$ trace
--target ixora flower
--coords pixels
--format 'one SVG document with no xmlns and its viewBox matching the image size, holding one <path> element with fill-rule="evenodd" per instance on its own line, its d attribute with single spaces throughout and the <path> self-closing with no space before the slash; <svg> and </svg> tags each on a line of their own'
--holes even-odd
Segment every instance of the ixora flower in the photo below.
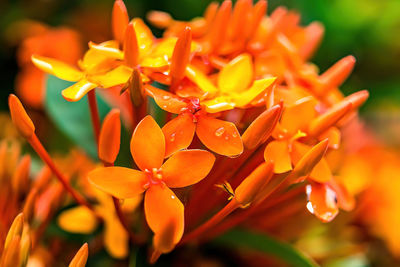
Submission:
<svg viewBox="0 0 400 267">
<path fill-rule="evenodd" d="M 145 192 L 144 203 L 146 219 L 149 226 L 155 234 L 154 239 L 155 250 L 161 253 L 169 252 L 181 239 L 184 229 L 184 208 L 182 203 L 170 188 L 178 188 L 190 186 L 202 180 L 210 171 L 216 158 L 209 152 L 202 150 L 187 150 L 176 152 L 164 163 L 165 153 L 165 138 L 161 129 L 151 116 L 146 116 L 136 127 L 131 140 L 131 154 L 136 164 L 141 171 L 122 167 L 110 167 L 98 168 L 89 173 L 89 180 L 99 189 L 121 199 L 132 198 Z"/>
</svg>

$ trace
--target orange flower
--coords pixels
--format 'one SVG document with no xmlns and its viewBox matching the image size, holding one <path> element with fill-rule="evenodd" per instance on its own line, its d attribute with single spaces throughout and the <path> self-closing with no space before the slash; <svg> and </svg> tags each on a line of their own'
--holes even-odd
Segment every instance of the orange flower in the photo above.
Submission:
<svg viewBox="0 0 400 267">
<path fill-rule="evenodd" d="M 208 115 L 210 112 L 202 104 L 198 98 L 193 98 L 185 99 L 163 90 L 158 89 L 152 86 L 147 85 L 146 90 L 154 99 L 157 104 L 164 110 L 179 115 L 167 123 L 162 129 L 166 139 L 166 151 L 165 156 L 167 157 L 179 150 L 187 148 L 191 143 L 193 139 L 194 133 L 196 133 L 201 142 L 212 151 L 222 155 L 231 156 L 239 156 L 243 151 L 243 144 L 239 133 L 235 124 L 217 119 Z"/>
<path fill-rule="evenodd" d="M 177 244 L 183 235 L 184 225 L 184 208 L 181 202 L 170 188 L 177 188 L 189 186 L 198 182 L 206 176 L 212 168 L 215 158 L 211 153 L 203 150 L 188 150 L 180 151 L 174 154 L 163 164 L 166 148 L 166 144 L 164 135 L 161 129 L 151 116 L 146 116 L 138 125 L 133 134 L 131 141 L 131 153 L 136 164 L 141 170 L 141 171 L 120 167 L 109 167 L 99 168 L 89 173 L 89 180 L 99 189 L 121 199 L 131 198 L 145 192 L 145 209 L 146 219 L 149 226 L 156 235 L 168 229 L 173 229 L 174 236 L 170 236 L 172 244 Z M 163 243 L 157 241 L 156 244 Z"/>
</svg>

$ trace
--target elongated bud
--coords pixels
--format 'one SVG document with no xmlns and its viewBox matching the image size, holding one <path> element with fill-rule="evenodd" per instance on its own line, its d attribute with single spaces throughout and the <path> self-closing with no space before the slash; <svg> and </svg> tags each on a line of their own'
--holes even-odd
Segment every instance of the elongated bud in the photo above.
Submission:
<svg viewBox="0 0 400 267">
<path fill-rule="evenodd" d="M 242 207 L 246 207 L 251 204 L 271 178 L 273 173 L 273 164 L 270 162 L 266 163 L 263 163 L 256 168 L 249 176 L 244 179 L 240 185 L 236 188 L 235 193 L 235 199 Z"/>
<path fill-rule="evenodd" d="M 86 242 L 79 250 L 76 254 L 72 260 L 69 265 L 69 267 L 84 267 L 86 264 L 88 256 L 88 245 Z"/>
<path fill-rule="evenodd" d="M 248 20 L 252 6 L 252 1 L 250 0 L 238 0 L 235 5 L 233 10 L 230 24 L 229 39 L 233 40 L 241 38 L 243 34 L 244 27 L 246 27 L 248 23 Z"/>
<path fill-rule="evenodd" d="M 143 84 L 139 70 L 135 68 L 130 78 L 129 83 L 129 88 L 128 86 L 131 101 L 135 107 L 137 107 L 141 106 L 144 100 L 143 93 L 144 91 Z"/>
<path fill-rule="evenodd" d="M 299 50 L 299 54 L 300 54 L 302 59 L 306 61 L 306 60 L 310 59 L 318 47 L 321 42 L 322 38 L 324 34 L 324 27 L 321 23 L 315 22 L 314 22 L 310 24 L 305 28 L 306 42 Z"/>
<path fill-rule="evenodd" d="M 335 88 L 341 85 L 348 77 L 351 73 L 354 67 L 356 60 L 353 56 L 347 56 L 336 63 L 321 75 L 320 76 L 320 81 L 324 84 L 326 88 Z"/>
<path fill-rule="evenodd" d="M 121 44 L 123 43 L 125 30 L 129 22 L 129 18 L 127 10 L 125 5 L 123 1 L 121 0 L 116 0 L 114 3 L 112 13 L 112 30 L 115 41 L 116 40 Z"/>
<path fill-rule="evenodd" d="M 293 182 L 297 180 L 298 178 L 309 175 L 317 163 L 319 163 L 325 154 L 328 148 L 329 143 L 329 139 L 325 139 L 314 146 L 302 157 L 296 165 L 291 174 L 291 177 L 289 178 L 289 182 Z"/>
<path fill-rule="evenodd" d="M 218 2 L 211 2 L 206 8 L 203 16 L 206 21 L 207 25 L 210 26 L 210 25 L 214 19 L 218 11 Z"/>
<path fill-rule="evenodd" d="M 26 111 L 23 106 L 19 99 L 14 94 L 10 94 L 9 97 L 8 102 L 12 120 L 17 129 L 24 138 L 29 139 L 31 138 L 35 131 L 35 127 L 32 121 L 26 112 Z"/>
<path fill-rule="evenodd" d="M 20 243 L 20 258 L 19 258 L 21 266 L 26 266 L 31 248 L 32 244 L 30 234 L 30 228 L 28 224 L 25 224 L 23 230 Z"/>
<path fill-rule="evenodd" d="M 229 0 L 225 0 L 220 6 L 211 25 L 210 26 L 209 36 L 209 40 L 213 49 L 215 49 L 219 48 L 219 45 L 224 41 L 226 34 L 226 24 L 230 17 L 231 13 L 232 6 L 232 2 Z"/>
<path fill-rule="evenodd" d="M 8 247 L 12 239 L 16 236 L 21 236 L 23 228 L 24 222 L 24 218 L 23 213 L 21 213 L 17 215 L 14 220 L 10 227 L 10 228 L 6 237 L 4 248 L 5 249 Z"/>
<path fill-rule="evenodd" d="M 104 162 L 112 165 L 115 161 L 119 152 L 120 148 L 121 125 L 120 118 L 120 110 L 114 109 L 109 112 L 105 118 L 100 132 L 99 143 L 99 158 Z"/>
<path fill-rule="evenodd" d="M 28 222 L 31 221 L 33 215 L 35 202 L 37 198 L 38 192 L 36 188 L 32 188 L 26 198 L 23 209 L 23 213 L 25 217 Z"/>
<path fill-rule="evenodd" d="M 167 13 L 166 12 L 158 11 L 150 11 L 147 15 L 146 17 L 149 22 L 156 27 L 162 29 L 164 29 L 171 25 L 171 24 L 173 21 L 172 17 Z"/>
<path fill-rule="evenodd" d="M 171 63 L 170 74 L 172 79 L 171 86 L 174 87 L 176 86 L 178 82 L 182 80 L 185 74 L 186 67 L 189 62 L 191 48 L 192 36 L 192 32 L 190 27 L 185 27 L 185 28 L 179 37 L 174 48 Z"/>
<path fill-rule="evenodd" d="M 22 193 L 26 192 L 29 182 L 30 167 L 31 163 L 31 158 L 29 155 L 25 155 L 21 160 L 18 165 L 12 179 L 12 185 L 14 192 L 18 195 Z"/>
<path fill-rule="evenodd" d="M 19 236 L 14 236 L 10 241 L 8 246 L 3 250 L 2 258 L 1 259 L 0 266 L 5 267 L 11 267 L 20 266 L 20 249 L 21 237 Z"/>
<path fill-rule="evenodd" d="M 249 30 L 247 38 L 252 38 L 262 20 L 265 15 L 267 11 L 267 1 L 263 0 L 259 0 L 254 6 L 252 11 L 252 15 Z"/>
<path fill-rule="evenodd" d="M 342 101 L 333 106 L 327 111 L 313 120 L 310 124 L 309 128 L 308 133 L 311 136 L 317 136 L 327 130 L 332 126 L 333 126 L 350 111 L 352 107 L 352 103 L 347 101 Z"/>
<path fill-rule="evenodd" d="M 256 147 L 264 140 L 270 136 L 276 125 L 279 119 L 281 112 L 281 105 L 276 105 L 260 114 L 250 125 L 246 130 L 242 136 L 242 140 L 244 145 L 247 149 L 252 149 Z"/>
<path fill-rule="evenodd" d="M 138 65 L 139 50 L 137 38 L 136 33 L 134 26 L 134 25 L 131 21 L 126 27 L 124 43 L 124 59 L 126 63 L 129 67 L 133 68 Z"/>
<path fill-rule="evenodd" d="M 346 97 L 343 101 L 346 101 L 352 103 L 352 110 L 357 109 L 362 105 L 363 105 L 368 98 L 369 96 L 369 92 L 366 90 L 363 90 L 356 92 Z"/>
</svg>

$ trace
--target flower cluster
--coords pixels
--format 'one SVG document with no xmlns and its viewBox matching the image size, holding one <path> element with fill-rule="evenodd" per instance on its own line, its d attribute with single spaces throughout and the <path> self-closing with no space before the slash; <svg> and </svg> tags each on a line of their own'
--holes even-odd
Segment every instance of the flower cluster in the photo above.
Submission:
<svg viewBox="0 0 400 267">
<path fill-rule="evenodd" d="M 150 262 L 156 262 L 159 256 L 187 243 L 206 241 L 244 222 L 260 220 L 274 207 L 283 207 L 275 218 L 291 215 L 287 208 L 306 209 L 324 222 L 329 222 L 338 214 L 339 208 L 349 211 L 354 207 L 354 197 L 335 171 L 330 155 L 345 152 L 339 149 L 341 142 L 341 128 L 356 116 L 357 109 L 368 97 L 368 91 L 360 91 L 346 97 L 338 89 L 352 71 L 355 61 L 354 57 L 347 56 L 322 73 L 309 60 L 322 38 L 324 28 L 316 22 L 305 27 L 299 26 L 299 15 L 280 7 L 267 16 L 267 1 L 261 0 L 253 5 L 252 0 L 238 0 L 233 7 L 231 0 L 210 4 L 203 16 L 190 21 L 176 21 L 167 14 L 159 11 L 150 12 L 148 19 L 153 25 L 164 30 L 164 36 L 157 39 L 140 18 L 130 19 L 123 0 L 115 0 L 112 14 L 113 40 L 97 43 L 90 42 L 88 50 L 76 66 L 40 55 L 32 55 L 32 62 L 43 71 L 74 84 L 60 92 L 66 101 L 76 102 L 87 95 L 98 151 L 98 160 L 103 165 L 92 169 L 87 175 L 88 181 L 79 181 L 75 187 L 53 161 L 35 135 L 35 127 L 16 96 L 10 95 L 9 100 L 12 121 L 79 206 L 62 212 L 58 219 L 60 226 L 69 232 L 92 233 L 100 221 L 105 225 L 104 245 L 112 256 L 123 259 L 128 253 L 127 244 L 144 244 L 149 233 L 140 226 L 139 214 L 143 214 L 153 234 Z M 120 149 L 121 135 L 121 118 L 128 129 L 133 129 L 130 144 L 130 150 L 133 160 L 131 168 L 114 165 Z M 101 94 L 116 107 L 100 122 L 95 94 Z M 75 266 L 84 266 L 83 258 L 87 257 L 87 245 L 77 255 Z M 148 110 L 156 106 L 160 109 L 159 117 L 148 115 Z M 138 207 L 143 195 L 144 212 Z M 297 199 L 304 191 L 307 201 Z M 299 205 L 286 204 L 294 199 Z"/>
</svg>

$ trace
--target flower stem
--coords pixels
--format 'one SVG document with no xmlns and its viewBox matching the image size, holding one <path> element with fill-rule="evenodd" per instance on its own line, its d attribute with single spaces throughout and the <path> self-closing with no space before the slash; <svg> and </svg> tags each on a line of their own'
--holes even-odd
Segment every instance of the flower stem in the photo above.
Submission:
<svg viewBox="0 0 400 267">
<path fill-rule="evenodd" d="M 93 127 L 94 134 L 96 141 L 97 145 L 99 141 L 100 129 L 100 119 L 99 115 L 97 102 L 96 97 L 95 90 L 90 90 L 87 95 L 88 97 L 88 101 L 90 112 L 91 119 Z"/>
<path fill-rule="evenodd" d="M 75 201 L 81 205 L 85 206 L 91 210 L 93 210 L 93 207 L 78 193 L 73 189 L 64 175 L 60 172 L 38 138 L 37 138 L 36 134 L 33 134 L 33 135 L 28 141 L 33 148 L 39 156 L 47 165 L 51 170 L 56 177 L 61 183 L 66 190 L 72 197 Z"/>
<path fill-rule="evenodd" d="M 180 245 L 184 244 L 197 238 L 219 223 L 227 216 L 233 212 L 235 210 L 240 207 L 240 204 L 234 199 L 232 199 L 227 205 L 211 218 L 206 222 L 200 226 L 196 229 L 184 236 L 180 243 Z"/>
</svg>

